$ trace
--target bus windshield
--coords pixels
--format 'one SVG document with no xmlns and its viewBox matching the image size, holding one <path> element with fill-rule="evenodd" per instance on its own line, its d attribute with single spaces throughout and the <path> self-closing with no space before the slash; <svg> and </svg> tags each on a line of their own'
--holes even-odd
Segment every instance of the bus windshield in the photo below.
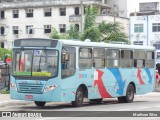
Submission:
<svg viewBox="0 0 160 120">
<path fill-rule="evenodd" d="M 54 50 L 24 50 L 18 49 L 13 51 L 13 65 L 14 65 L 12 70 L 12 74 L 16 76 L 36 77 L 53 77 L 57 75 L 58 69 L 58 51 Z"/>
</svg>

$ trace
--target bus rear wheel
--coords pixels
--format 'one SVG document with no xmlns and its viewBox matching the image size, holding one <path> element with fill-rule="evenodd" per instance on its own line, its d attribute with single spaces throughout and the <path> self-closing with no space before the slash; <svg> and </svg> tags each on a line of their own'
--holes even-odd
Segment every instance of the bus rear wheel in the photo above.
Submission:
<svg viewBox="0 0 160 120">
<path fill-rule="evenodd" d="M 83 102 L 84 94 L 83 93 L 83 89 L 80 87 L 79 87 L 76 92 L 75 101 L 72 101 L 72 105 L 75 107 L 79 107 L 82 106 Z"/>
<path fill-rule="evenodd" d="M 90 99 L 90 102 L 93 103 L 100 104 L 103 99 L 104 98 L 99 98 L 101 99 Z"/>
<path fill-rule="evenodd" d="M 126 95 L 127 96 L 119 97 L 118 96 L 118 101 L 121 103 L 129 103 L 133 102 L 135 90 L 134 86 L 131 84 L 129 84 L 127 88 Z"/>
<path fill-rule="evenodd" d="M 34 101 L 35 105 L 39 107 L 44 107 L 46 103 L 46 102 Z"/>
</svg>

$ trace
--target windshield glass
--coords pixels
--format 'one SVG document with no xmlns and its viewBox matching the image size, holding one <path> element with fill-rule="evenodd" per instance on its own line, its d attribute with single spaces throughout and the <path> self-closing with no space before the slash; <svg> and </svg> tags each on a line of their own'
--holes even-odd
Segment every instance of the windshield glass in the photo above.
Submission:
<svg viewBox="0 0 160 120">
<path fill-rule="evenodd" d="M 13 69 L 12 74 L 18 76 L 29 76 L 42 77 L 40 76 L 47 77 L 53 77 L 57 75 L 58 65 L 58 51 L 54 50 L 14 50 L 13 53 Z"/>
</svg>

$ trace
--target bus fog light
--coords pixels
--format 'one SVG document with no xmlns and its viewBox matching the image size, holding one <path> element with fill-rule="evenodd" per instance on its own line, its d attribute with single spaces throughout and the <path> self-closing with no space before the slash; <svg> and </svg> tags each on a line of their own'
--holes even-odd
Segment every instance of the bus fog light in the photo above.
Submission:
<svg viewBox="0 0 160 120">
<path fill-rule="evenodd" d="M 44 90 L 44 92 L 48 92 L 53 90 L 57 88 L 57 85 L 53 85 L 49 86 L 46 86 Z"/>
</svg>

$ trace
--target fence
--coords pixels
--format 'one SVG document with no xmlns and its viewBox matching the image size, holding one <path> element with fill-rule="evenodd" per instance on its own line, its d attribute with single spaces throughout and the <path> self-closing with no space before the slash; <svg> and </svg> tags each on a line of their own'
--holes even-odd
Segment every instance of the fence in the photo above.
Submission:
<svg viewBox="0 0 160 120">
<path fill-rule="evenodd" d="M 0 90 L 1 90 L 5 88 L 7 88 L 9 91 L 10 81 L 10 65 L 8 64 L 3 63 L 1 64 L 0 65 Z"/>
</svg>

